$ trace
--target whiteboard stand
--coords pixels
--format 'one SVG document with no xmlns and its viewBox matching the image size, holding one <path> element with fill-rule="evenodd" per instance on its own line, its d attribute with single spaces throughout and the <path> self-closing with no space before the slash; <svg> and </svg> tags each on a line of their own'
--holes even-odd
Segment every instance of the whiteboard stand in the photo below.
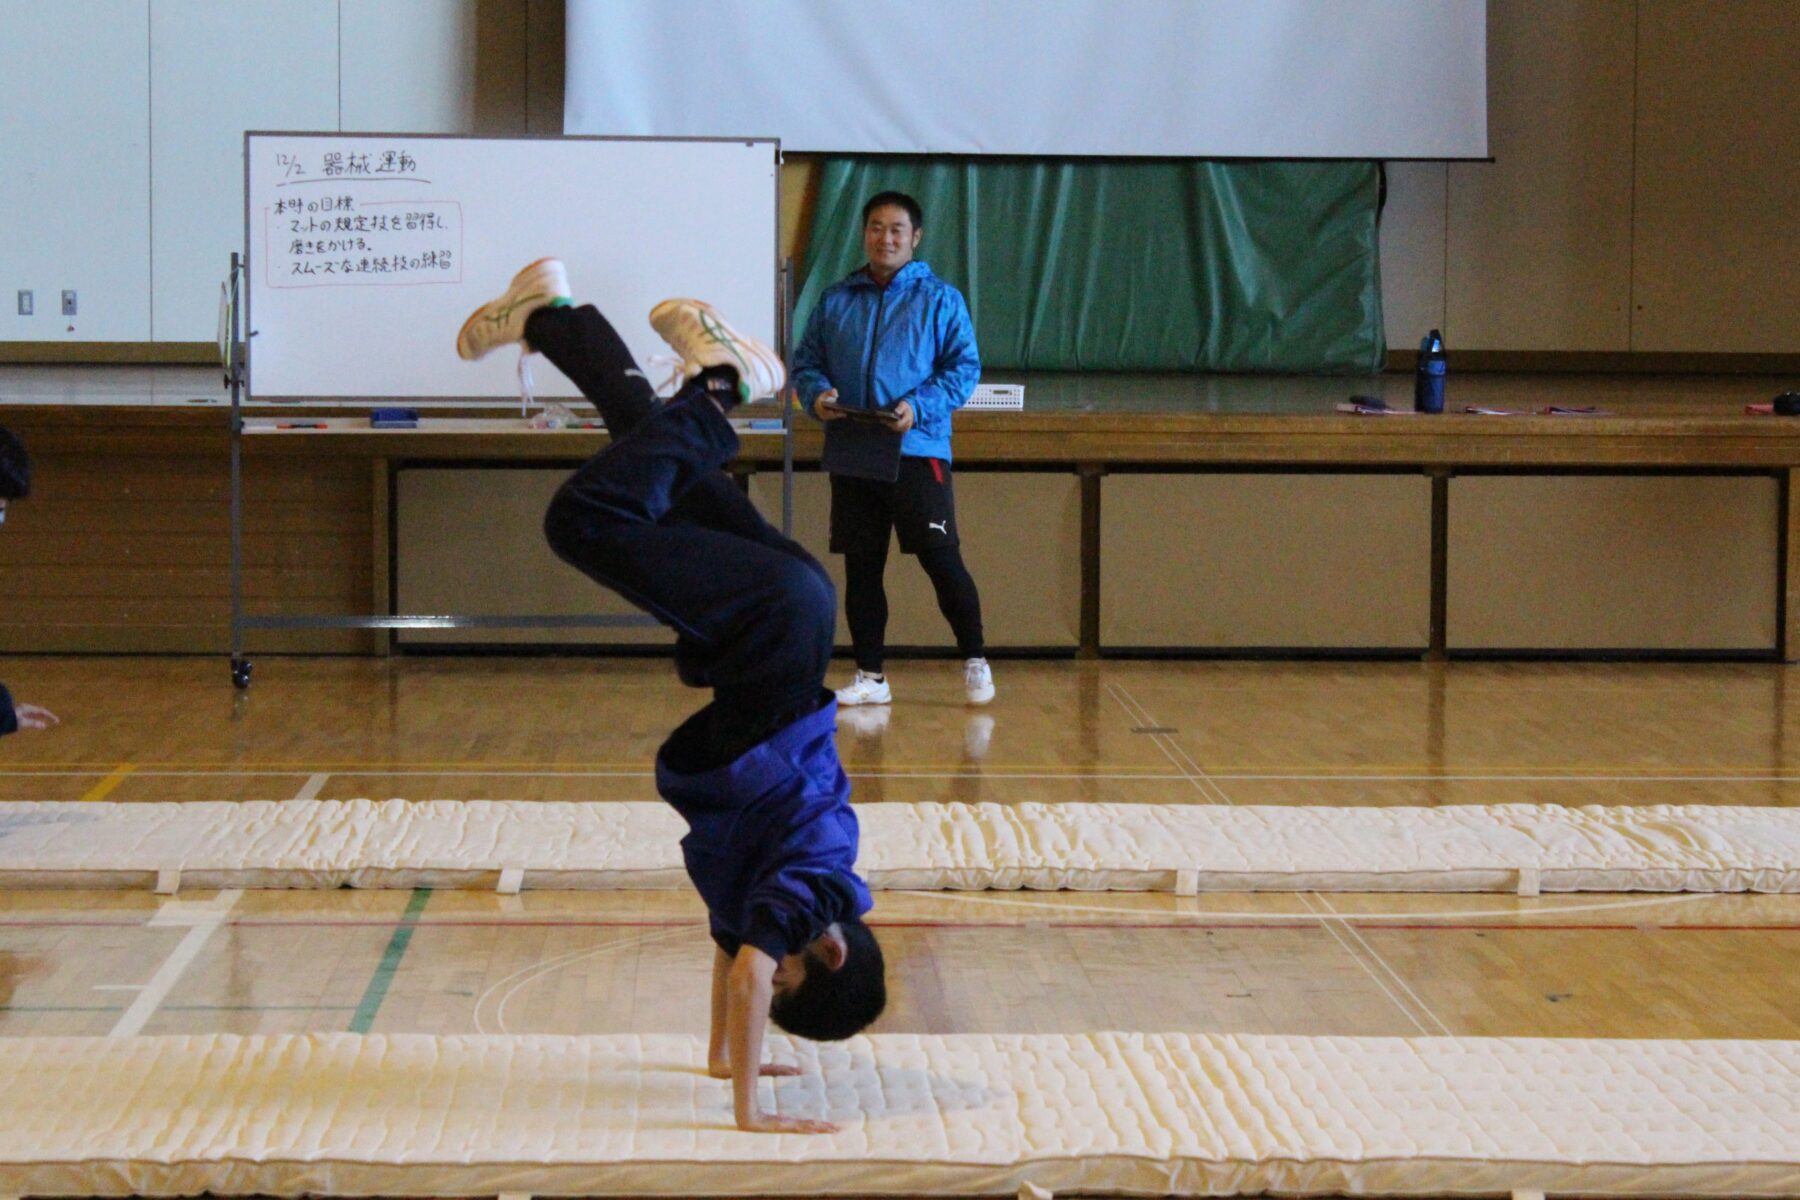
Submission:
<svg viewBox="0 0 1800 1200">
<path fill-rule="evenodd" d="M 241 463 L 242 414 L 241 405 L 245 383 L 243 341 L 241 334 L 241 282 L 245 274 L 245 266 L 240 253 L 231 253 L 229 272 L 225 285 L 228 314 L 221 349 L 231 399 L 229 492 L 230 520 L 230 582 L 231 604 L 230 662 L 233 685 L 240 691 L 249 687 L 252 665 L 244 656 L 242 642 L 245 617 L 243 611 Z"/>
<path fill-rule="evenodd" d="M 793 413 L 796 397 L 794 392 L 785 388 L 780 397 L 783 445 L 781 533 L 791 538 L 793 521 L 794 447 Z M 779 312 L 778 348 L 784 364 L 788 361 L 791 345 L 794 296 L 794 262 L 791 256 L 783 261 L 781 272 L 781 301 Z"/>
<path fill-rule="evenodd" d="M 249 687 L 253 664 L 243 648 L 244 630 L 577 630 L 581 628 L 644 628 L 657 624 L 655 617 L 633 613 L 614 615 L 518 615 L 514 617 L 477 617 L 447 613 L 408 613 L 404 615 L 302 615 L 298 618 L 247 614 L 243 608 L 243 396 L 246 381 L 238 282 L 245 272 L 245 260 L 232 251 L 228 281 L 230 338 L 225 351 L 225 382 L 230 388 L 230 681 L 240 692 Z M 781 398 L 781 534 L 794 535 L 794 407 L 785 393 Z M 781 358 L 787 358 L 787 331 L 792 312 L 792 260 L 781 271 L 783 293 Z"/>
<path fill-rule="evenodd" d="M 246 386 L 245 335 L 242 325 L 241 286 L 248 269 L 245 256 L 232 252 L 225 289 L 226 314 L 221 315 L 221 348 L 230 395 L 230 584 L 231 602 L 230 667 L 233 686 L 241 691 L 249 688 L 254 667 L 243 646 L 245 630 L 359 629 L 370 630 L 421 629 L 528 629 L 652 627 L 660 623 L 647 615 L 531 615 L 509 616 L 435 615 L 314 615 L 292 616 L 248 615 L 244 612 L 243 583 L 241 462 L 244 425 L 242 406 Z M 783 444 L 781 533 L 791 537 L 793 521 L 794 428 L 792 395 L 785 388 L 780 398 Z M 792 319 L 793 260 L 785 260 L 780 271 L 779 353 L 785 362 Z"/>
<path fill-rule="evenodd" d="M 473 617 L 451 613 L 410 613 L 406 615 L 302 615 L 298 618 L 247 614 L 243 608 L 243 398 L 245 375 L 238 282 L 248 269 L 244 259 L 232 251 L 228 287 L 230 310 L 230 348 L 225 365 L 225 380 L 230 386 L 230 683 L 240 691 L 249 687 L 252 665 L 243 648 L 244 630 L 573 630 L 577 628 L 642 628 L 658 623 L 656 618 L 634 612 L 615 615 L 519 615 L 515 617 Z M 785 494 L 795 485 L 791 469 L 781 483 Z M 785 428 L 782 435 L 792 445 L 792 430 Z"/>
</svg>

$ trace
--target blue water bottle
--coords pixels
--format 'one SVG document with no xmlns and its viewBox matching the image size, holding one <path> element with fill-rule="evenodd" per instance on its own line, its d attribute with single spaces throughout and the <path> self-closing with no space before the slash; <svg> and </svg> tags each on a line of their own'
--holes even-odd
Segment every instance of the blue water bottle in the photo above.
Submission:
<svg viewBox="0 0 1800 1200">
<path fill-rule="evenodd" d="M 1442 336 L 1439 330 L 1432 329 L 1421 343 L 1415 377 L 1415 410 L 1424 413 L 1442 413 L 1444 409 L 1447 362 Z"/>
</svg>

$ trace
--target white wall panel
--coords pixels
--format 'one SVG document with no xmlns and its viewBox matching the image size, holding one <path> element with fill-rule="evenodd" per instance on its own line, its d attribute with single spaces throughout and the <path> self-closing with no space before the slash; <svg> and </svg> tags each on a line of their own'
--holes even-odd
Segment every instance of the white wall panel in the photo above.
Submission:
<svg viewBox="0 0 1800 1200">
<path fill-rule="evenodd" d="M 1100 641 L 1105 648 L 1300 648 L 1421 649 L 1429 642 L 1430 481 L 1419 475 L 1233 474 L 1116 473 L 1105 476 L 1102 483 Z"/>
<path fill-rule="evenodd" d="M 560 134 L 564 132 L 563 100 L 565 87 L 566 49 L 564 0 L 525 0 L 526 44 L 527 132 L 534 134 Z"/>
<path fill-rule="evenodd" d="M 1445 329 L 1446 166 L 1441 163 L 1390 163 L 1386 165 L 1388 193 L 1380 229 L 1380 262 L 1384 326 L 1388 347 L 1396 349 L 1416 348 L 1421 337 L 1431 328 Z M 1445 331 L 1453 342 L 1455 331 Z"/>
<path fill-rule="evenodd" d="M 141 341 L 150 338 L 149 290 L 150 258 L 147 15 L 144 5 L 123 0 L 60 0 L 55 4 L 10 0 L 0 4 L 0 89 L 4 90 L 0 120 L 0 341 Z M 60 294 L 65 288 L 77 291 L 77 316 L 61 317 Z M 17 291 L 34 291 L 35 315 L 17 316 Z"/>
<path fill-rule="evenodd" d="M 1793 0 L 1659 0 L 1641 5 L 1639 26 L 1635 208 L 1634 351 L 1800 352 L 1800 314 L 1795 303 L 1796 280 L 1800 280 L 1800 200 L 1794 183 L 1800 163 L 1800 5 Z"/>
<path fill-rule="evenodd" d="M 1774 478 L 1654 476 L 1618 477 L 1462 476 L 1450 486 L 1447 634 L 1451 650 L 1544 650 L 1767 651 L 1776 644 L 1780 490 Z"/>
<path fill-rule="evenodd" d="M 1627 351 L 1631 254 L 1633 39 L 1636 7 L 1631 0 L 1492 0 L 1489 52 L 1491 164 L 1452 164 L 1449 169 L 1447 324 L 1459 343 L 1482 348 L 1545 351 Z"/>
<path fill-rule="evenodd" d="M 1800 46 L 1795 0 L 1491 0 L 1488 22 L 1492 164 L 1391 163 L 1381 251 L 1388 344 L 1409 349 L 1435 324 L 1457 349 L 1794 352 L 1791 279 L 1800 273 L 1800 226 L 1787 177 L 1800 150 L 1800 107 L 1786 101 Z M 246 128 L 402 128 L 500 134 L 561 131 L 563 0 L 0 0 L 0 341 L 210 341 L 217 283 L 241 234 L 241 132 Z M 81 308 L 74 323 L 56 315 L 62 288 L 77 289 Z M 38 316 L 16 317 L 16 290 L 35 291 Z"/>
<path fill-rule="evenodd" d="M 152 330 L 157 341 L 211 341 L 216 335 L 218 288 L 232 250 L 242 246 L 244 201 L 243 136 L 246 130 L 334 130 L 339 128 L 338 7 L 336 0 L 153 0 L 150 6 L 152 243 L 153 257 Z"/>
<path fill-rule="evenodd" d="M 347 131 L 471 133 L 477 130 L 478 0 L 342 0 L 342 128 Z M 520 124 L 522 128 L 523 78 L 518 81 Z"/>
<path fill-rule="evenodd" d="M 585 615 L 633 615 L 637 610 L 556 557 L 542 534 L 543 514 L 556 491 L 569 476 L 569 469 L 506 469 L 424 468 L 399 471 L 396 486 L 395 593 L 399 612 L 502 616 Z M 672 645 L 674 635 L 659 626 L 549 629 L 405 630 L 396 635 L 400 644 L 543 644 Z"/>
</svg>

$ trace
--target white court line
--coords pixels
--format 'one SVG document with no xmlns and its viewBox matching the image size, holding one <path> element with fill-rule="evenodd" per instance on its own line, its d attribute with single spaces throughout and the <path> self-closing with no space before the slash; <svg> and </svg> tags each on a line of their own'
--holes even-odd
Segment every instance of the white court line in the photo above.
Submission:
<svg viewBox="0 0 1800 1200">
<path fill-rule="evenodd" d="M 1363 933 L 1346 919 L 1340 922 L 1343 931 L 1363 948 L 1368 954 L 1412 1000 L 1415 1004 L 1439 1029 L 1444 1036 L 1453 1036 L 1453 1032 L 1390 962 L 1376 950 Z M 1327 911 L 1336 912 L 1328 897 L 1321 893 L 1313 893 L 1312 898 Z"/>
<path fill-rule="evenodd" d="M 121 1016 L 108 1035 L 117 1038 L 137 1036 L 141 1032 L 205 943 L 220 926 L 243 893 L 238 888 L 219 891 L 214 901 L 203 904 L 173 900 L 165 902 L 148 924 L 154 926 L 159 916 L 165 916 L 165 922 L 191 923 L 191 928 Z"/>
<path fill-rule="evenodd" d="M 1310 907 L 1316 905 L 1334 916 L 1324 924 L 1353 956 L 1364 956 L 1389 977 L 1411 1002 L 1417 1012 L 1422 1013 L 1435 1025 L 1443 1036 L 1452 1036 L 1450 1029 L 1384 957 L 1378 953 L 1360 932 L 1339 916 L 1322 894 L 1304 893 L 1301 900 Z M 1410 1010 L 1407 1015 L 1429 1036 L 1429 1032 Z"/>
<path fill-rule="evenodd" d="M 477 1033 L 486 1034 L 481 1009 L 498 990 L 522 976 L 528 976 L 507 992 L 496 1007 L 494 1017 L 498 1032 L 507 1033 L 504 1017 L 506 1005 L 517 991 L 558 970 L 584 958 L 597 956 L 610 950 L 672 939 L 705 926 L 684 925 L 669 929 L 635 933 L 597 946 L 568 952 L 529 964 L 494 983 L 477 998 L 473 1012 L 473 1021 Z"/>
<path fill-rule="evenodd" d="M 489 987 L 478 996 L 473 1009 L 472 1018 L 477 1033 L 487 1034 L 482 1018 L 482 1008 L 494 993 L 513 980 L 537 970 L 573 960 L 590 951 L 591 947 L 573 951 L 568 951 L 550 958 L 537 960 L 509 974 Z"/>
<path fill-rule="evenodd" d="M 309 777 L 292 799 L 298 801 L 307 801 L 316 799 L 326 783 L 330 778 L 330 773 L 315 773 Z"/>
<path fill-rule="evenodd" d="M 617 950 L 642 947 L 652 943 L 670 940 L 692 929 L 685 928 L 663 931 L 641 932 L 590 950 L 585 953 L 548 967 L 521 980 L 510 989 L 495 1008 L 495 1021 L 500 1034 L 510 1033 L 505 1021 L 506 1007 L 519 991 L 585 959 L 599 957 Z M 708 946 L 713 945 L 708 938 Z"/>
<path fill-rule="evenodd" d="M 960 902 L 968 904 L 1024 907 L 1061 912 L 1081 912 L 1120 917 L 1192 918 L 1196 923 L 1218 919 L 1258 921 L 1328 920 L 1322 913 L 1302 911 L 1278 912 L 1262 911 L 1198 910 L 1157 912 L 1153 910 L 1067 903 L 1027 896 L 1004 896 L 989 892 L 925 891 L 897 889 L 881 893 Z M 1553 917 L 1565 914 L 1670 905 L 1717 897 L 1720 893 L 1683 893 L 1617 900 L 1553 906 L 1535 910 L 1521 909 L 1417 911 L 1398 913 L 1371 913 L 1337 914 L 1336 919 L 1346 921 L 1424 921 L 1443 920 L 1453 925 L 1459 919 L 1502 917 L 1520 918 Z M 1395 896 L 1415 896 L 1421 893 L 1388 893 Z M 1145 892 L 1136 894 L 1166 896 L 1173 894 Z M 1270 892 L 1270 896 L 1302 894 Z"/>
<path fill-rule="evenodd" d="M 1229 806 L 1234 802 L 1174 739 L 1161 734 L 1152 734 L 1153 738 L 1163 747 L 1165 753 L 1178 768 L 1205 794 L 1216 801 Z M 1146 726 L 1155 727 L 1160 724 L 1142 704 L 1119 684 L 1108 684 L 1109 689 L 1115 689 L 1115 698 L 1123 704 L 1128 701 L 1130 706 L 1127 710 L 1135 709 Z"/>
<path fill-rule="evenodd" d="M 1203 769 L 1171 739 L 1159 733 L 1151 733 L 1151 737 L 1170 760 L 1202 794 L 1215 802 L 1230 806 L 1234 803 L 1207 775 Z M 1119 684 L 1107 683 L 1107 690 L 1126 711 L 1148 728 L 1158 728 L 1159 723 L 1148 710 Z"/>
<path fill-rule="evenodd" d="M 1420 1035 L 1429 1037 L 1431 1032 L 1419 1017 L 1387 984 L 1364 957 L 1347 941 L 1338 927 L 1340 922 L 1321 916 L 1321 927 L 1335 940 L 1351 959 L 1363 970 L 1403 1016 L 1411 1022 Z M 1306 895 L 1301 894 L 1302 903 L 1308 903 Z"/>
</svg>

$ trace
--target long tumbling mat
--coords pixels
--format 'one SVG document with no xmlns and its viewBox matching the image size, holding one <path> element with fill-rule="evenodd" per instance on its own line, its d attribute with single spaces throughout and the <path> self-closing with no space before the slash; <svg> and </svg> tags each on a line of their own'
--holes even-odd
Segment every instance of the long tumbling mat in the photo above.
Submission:
<svg viewBox="0 0 1800 1200">
<path fill-rule="evenodd" d="M 0 1039 L 0 1077 L 31 1085 L 0 1089 L 0 1193 L 11 1195 L 490 1195 L 1001 1194 L 1027 1189 L 1156 1195 L 1291 1194 L 1508 1194 L 1772 1196 L 1800 1194 L 1800 1042 L 1326 1038 L 1176 1034 L 877 1036 L 826 1046 L 776 1040 L 772 1053 L 802 1063 L 807 1075 L 763 1083 L 779 1112 L 833 1119 L 841 1132 L 823 1137 L 739 1134 L 731 1124 L 729 1083 L 705 1077 L 703 1041 L 679 1035 L 445 1037 L 329 1035 Z"/>
<path fill-rule="evenodd" d="M 863 829 L 862 869 L 878 889 L 942 889 L 1490 891 L 1800 891 L 1800 809 L 1707 806 L 1579 807 L 1512 805 L 1429 808 L 1248 807 L 1110 804 L 877 804 L 858 806 Z M 677 843 L 686 826 L 661 802 L 317 801 L 96 804 L 0 803 L 0 886 L 80 886 L 325 887 L 481 886 L 597 889 L 686 887 Z"/>
</svg>

